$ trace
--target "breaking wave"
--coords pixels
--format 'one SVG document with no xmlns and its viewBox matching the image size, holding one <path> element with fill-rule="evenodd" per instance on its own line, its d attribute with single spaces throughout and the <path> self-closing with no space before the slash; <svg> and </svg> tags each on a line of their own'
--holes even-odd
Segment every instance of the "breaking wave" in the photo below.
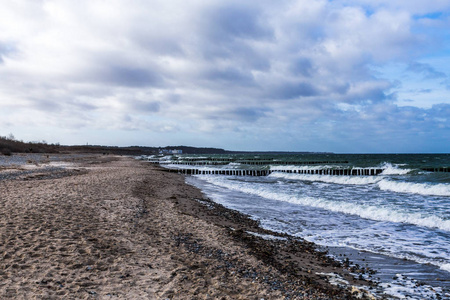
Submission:
<svg viewBox="0 0 450 300">
<path fill-rule="evenodd" d="M 315 182 L 316 181 L 328 183 L 340 184 L 351 185 L 362 185 L 373 184 L 379 182 L 383 178 L 375 176 L 342 176 L 320 175 L 309 175 L 301 174 L 279 173 L 276 172 L 269 175 L 271 177 L 278 178 L 282 178 L 292 180 L 298 180 Z"/>
<path fill-rule="evenodd" d="M 399 165 L 397 164 L 393 164 L 385 162 L 385 163 L 382 164 L 380 168 L 385 170 L 380 174 L 383 175 L 403 175 L 407 174 L 412 171 L 414 170 L 410 169 L 405 169 L 399 168 Z"/>
<path fill-rule="evenodd" d="M 450 231 L 450 220 L 446 220 L 434 215 L 425 216 L 421 214 L 397 209 L 393 207 L 387 206 L 382 207 L 378 206 L 328 200 L 314 197 L 302 197 L 287 193 L 282 193 L 260 186 L 255 186 L 251 184 L 243 182 L 232 182 L 218 179 L 218 177 L 206 176 L 205 180 L 213 184 L 233 190 L 259 196 L 263 198 L 281 201 L 323 209 L 330 211 L 355 215 L 368 219 L 379 221 L 385 221 L 399 223 L 406 223 L 419 226 L 431 228 L 438 228 L 446 231 Z"/>
<path fill-rule="evenodd" d="M 422 183 L 404 182 L 400 182 L 383 179 L 377 183 L 378 186 L 381 190 L 402 193 L 407 193 L 424 195 L 441 196 L 450 196 L 450 184 L 434 184 Z"/>
</svg>

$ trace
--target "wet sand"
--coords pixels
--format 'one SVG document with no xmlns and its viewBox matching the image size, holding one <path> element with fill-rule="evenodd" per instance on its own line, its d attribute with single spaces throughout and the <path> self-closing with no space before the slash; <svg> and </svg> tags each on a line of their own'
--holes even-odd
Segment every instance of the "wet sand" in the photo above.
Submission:
<svg viewBox="0 0 450 300">
<path fill-rule="evenodd" d="M 165 171 L 157 166 L 126 157 L 92 156 L 63 157 L 69 164 L 62 169 L 40 165 L 30 168 L 16 166 L 0 167 L 0 299 L 252 299 L 351 299 L 361 294 L 361 290 L 354 286 L 370 285 L 366 281 L 353 278 L 349 273 L 365 272 L 334 261 L 315 248 L 314 244 L 260 229 L 256 221 L 206 199 L 198 189 L 185 184 L 183 176 Z"/>
</svg>

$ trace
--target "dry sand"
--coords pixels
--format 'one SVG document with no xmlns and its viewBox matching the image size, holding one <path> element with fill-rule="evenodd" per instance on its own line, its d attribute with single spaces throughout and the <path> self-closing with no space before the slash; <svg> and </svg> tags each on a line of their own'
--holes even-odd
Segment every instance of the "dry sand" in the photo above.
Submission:
<svg viewBox="0 0 450 300">
<path fill-rule="evenodd" d="M 9 174 L 0 178 L 0 299 L 350 299 L 352 285 L 369 284 L 363 281 L 353 280 L 346 268 L 316 251 L 311 243 L 282 236 L 274 240 L 266 240 L 252 233 L 275 235 L 258 227 L 257 222 L 205 199 L 200 190 L 185 184 L 182 175 L 165 172 L 158 167 L 126 157 L 98 156 L 71 158 L 71 169 L 37 169 L 32 172 L 20 170 L 15 166 L 0 169 L 0 174 Z M 329 277 L 322 274 L 335 272 L 350 282 L 345 288 L 329 284 Z"/>
</svg>

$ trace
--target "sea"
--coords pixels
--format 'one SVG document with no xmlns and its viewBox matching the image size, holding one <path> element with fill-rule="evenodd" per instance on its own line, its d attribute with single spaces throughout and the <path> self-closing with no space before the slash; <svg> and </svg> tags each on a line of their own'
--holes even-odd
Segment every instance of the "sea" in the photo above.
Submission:
<svg viewBox="0 0 450 300">
<path fill-rule="evenodd" d="M 244 213 L 259 221 L 262 227 L 278 232 L 282 232 L 314 242 L 338 260 L 349 259 L 353 263 L 376 271 L 369 278 L 379 283 L 379 288 L 373 292 L 376 296 L 397 299 L 450 299 L 450 154 L 332 154 L 328 153 L 308 154 L 283 153 L 271 154 L 195 155 L 177 155 L 160 158 L 150 157 L 153 161 L 157 160 L 165 167 L 175 169 L 195 169 L 208 174 L 186 175 L 186 182 L 201 189 L 207 197 L 227 207 Z M 264 176 L 243 176 L 245 172 L 228 172 L 234 175 L 216 175 L 221 170 L 264 170 L 268 174 Z"/>
</svg>

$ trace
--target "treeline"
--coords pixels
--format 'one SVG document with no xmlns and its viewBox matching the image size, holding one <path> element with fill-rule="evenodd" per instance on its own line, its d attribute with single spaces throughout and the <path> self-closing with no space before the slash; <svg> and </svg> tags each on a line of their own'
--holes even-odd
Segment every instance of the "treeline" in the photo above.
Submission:
<svg viewBox="0 0 450 300">
<path fill-rule="evenodd" d="M 0 136 L 0 155 L 11 155 L 14 153 L 74 153 L 72 152 L 87 153 L 116 154 L 123 155 L 148 155 L 157 153 L 157 148 L 151 149 L 147 147 L 142 148 L 136 147 L 125 147 L 103 146 L 79 145 L 81 146 L 67 146 L 56 144 L 49 144 L 44 141 L 36 142 L 24 142 L 15 139 L 11 136 Z"/>
<path fill-rule="evenodd" d="M 182 154 L 197 154 L 201 155 L 210 154 L 247 154 L 251 153 L 258 154 L 283 154 L 288 152 L 257 152 L 235 151 L 230 151 L 218 148 L 179 146 L 154 147 L 136 146 L 123 147 L 113 146 L 89 145 L 66 146 L 58 144 L 49 144 L 44 141 L 32 142 L 25 142 L 17 140 L 11 133 L 9 136 L 0 136 L 0 154 L 6 155 L 10 155 L 13 153 L 68 153 L 72 152 L 87 153 L 115 154 L 120 155 L 149 155 L 158 154 L 164 150 L 182 150 Z M 299 154 L 312 152 L 294 152 Z"/>
<path fill-rule="evenodd" d="M 49 144 L 44 141 L 32 142 L 25 142 L 16 140 L 12 134 L 8 136 L 0 136 L 0 153 L 4 155 L 10 155 L 14 152 L 19 153 L 52 153 L 59 152 L 60 145 L 56 144 Z"/>
<path fill-rule="evenodd" d="M 216 148 L 200 148 L 184 146 L 151 147 L 135 146 L 124 147 L 95 145 L 84 145 L 68 146 L 57 144 L 50 144 L 44 141 L 34 142 L 26 142 L 18 140 L 11 134 L 8 136 L 0 136 L 0 154 L 7 155 L 12 155 L 12 153 L 67 153 L 71 152 L 88 153 L 114 154 L 123 155 L 146 155 L 159 154 L 162 149 L 170 150 L 175 149 L 182 150 L 184 154 L 221 154 L 230 153 L 232 152 Z"/>
</svg>

